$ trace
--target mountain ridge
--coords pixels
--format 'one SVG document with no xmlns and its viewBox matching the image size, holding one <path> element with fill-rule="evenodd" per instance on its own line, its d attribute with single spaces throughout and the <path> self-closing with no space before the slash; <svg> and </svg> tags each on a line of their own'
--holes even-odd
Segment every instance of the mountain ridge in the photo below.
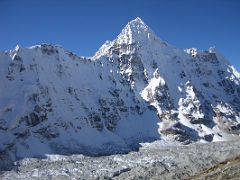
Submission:
<svg viewBox="0 0 240 180">
<path fill-rule="evenodd" d="M 0 150 L 12 158 L 19 158 L 37 156 L 43 156 L 47 154 L 58 153 L 63 154 L 80 153 L 92 155 L 121 153 L 130 151 L 139 147 L 141 142 L 150 142 L 157 140 L 180 142 L 187 144 L 194 142 L 201 142 L 224 141 L 239 138 L 240 128 L 240 76 L 236 69 L 219 53 L 213 48 L 202 52 L 195 49 L 184 50 L 176 48 L 159 39 L 155 34 L 141 19 L 137 18 L 127 24 L 115 40 L 106 42 L 92 58 L 80 57 L 58 45 L 43 44 L 25 48 L 18 46 L 13 50 L 0 53 L 0 105 Z"/>
</svg>

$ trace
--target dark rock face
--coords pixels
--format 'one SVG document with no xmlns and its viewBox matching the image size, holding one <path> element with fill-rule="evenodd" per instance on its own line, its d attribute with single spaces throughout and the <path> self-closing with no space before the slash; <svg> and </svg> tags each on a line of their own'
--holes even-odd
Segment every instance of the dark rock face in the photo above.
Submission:
<svg viewBox="0 0 240 180">
<path fill-rule="evenodd" d="M 43 54 L 52 55 L 56 53 L 58 53 L 58 51 L 54 46 L 46 44 L 42 44 L 41 46 L 41 50 Z"/>
<path fill-rule="evenodd" d="M 30 114 L 28 119 L 27 117 L 27 125 L 30 126 L 35 126 L 41 122 L 40 118 L 37 116 L 38 115 L 33 112 L 31 113 Z"/>
<path fill-rule="evenodd" d="M 34 133 L 38 134 L 43 137 L 49 139 L 56 138 L 60 135 L 59 134 L 58 132 L 54 132 L 54 131 L 47 127 L 44 127 L 40 128 L 34 132 Z"/>
<path fill-rule="evenodd" d="M 175 139 L 178 141 L 182 142 L 184 144 L 188 144 L 192 142 L 190 141 L 196 141 L 200 138 L 197 132 L 194 130 L 186 126 L 185 126 L 179 122 L 176 123 L 170 127 L 161 131 L 161 133 L 165 134 L 166 135 L 174 135 Z"/>
<path fill-rule="evenodd" d="M 89 114 L 89 119 L 92 127 L 97 129 L 98 131 L 102 131 L 104 127 L 104 125 L 99 115 L 97 114 L 91 114 L 90 116 Z"/>
<path fill-rule="evenodd" d="M 204 138 L 206 141 L 211 142 L 213 140 L 213 136 L 215 135 L 211 134 L 207 134 L 209 135 L 205 135 Z"/>
</svg>

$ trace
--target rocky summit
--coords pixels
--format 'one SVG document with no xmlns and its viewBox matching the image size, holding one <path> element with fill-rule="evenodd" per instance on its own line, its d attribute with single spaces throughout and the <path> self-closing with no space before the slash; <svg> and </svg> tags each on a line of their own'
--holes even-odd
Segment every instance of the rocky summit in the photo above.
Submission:
<svg viewBox="0 0 240 180">
<path fill-rule="evenodd" d="M 240 134 L 240 73 L 214 48 L 204 51 L 193 48 L 184 50 L 175 47 L 160 39 L 140 18 L 136 18 L 127 24 L 115 40 L 104 43 L 92 58 L 78 56 L 58 45 L 43 44 L 26 48 L 18 46 L 13 50 L 0 53 L 0 163 L 2 170 L 16 160 L 28 157 L 46 157 L 46 154 L 57 154 L 64 155 L 81 154 L 94 156 L 124 153 L 139 149 L 140 144 L 159 140 L 165 143 L 187 144 L 197 142 L 228 141 L 238 139 Z"/>
</svg>

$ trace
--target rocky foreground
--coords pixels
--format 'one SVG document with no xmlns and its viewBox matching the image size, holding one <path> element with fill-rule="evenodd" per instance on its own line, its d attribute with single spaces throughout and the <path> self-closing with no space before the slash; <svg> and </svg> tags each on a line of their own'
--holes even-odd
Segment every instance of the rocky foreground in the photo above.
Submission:
<svg viewBox="0 0 240 180">
<path fill-rule="evenodd" d="M 61 155 L 48 155 L 46 159 L 30 158 L 26 158 L 15 163 L 15 167 L 9 171 L 1 172 L 0 179 L 236 179 L 240 178 L 240 141 L 239 141 L 209 143 L 203 144 L 179 145 L 163 145 L 163 143 L 159 141 L 143 145 L 138 152 L 133 152 L 126 154 L 122 154 L 107 156 L 95 157 L 91 157 L 80 155 L 63 156 Z"/>
<path fill-rule="evenodd" d="M 203 171 L 203 172 L 198 173 L 195 175 L 186 179 L 239 179 L 240 177 L 240 156 L 237 157 L 232 159 L 229 159 L 225 161 L 220 163 L 213 167 Z"/>
</svg>

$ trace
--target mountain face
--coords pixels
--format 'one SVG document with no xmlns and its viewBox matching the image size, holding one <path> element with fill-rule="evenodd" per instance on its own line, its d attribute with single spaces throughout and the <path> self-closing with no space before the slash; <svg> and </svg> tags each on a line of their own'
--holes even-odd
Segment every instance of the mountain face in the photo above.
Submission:
<svg viewBox="0 0 240 180">
<path fill-rule="evenodd" d="M 216 49 L 212 48 L 206 51 L 200 51 L 194 48 L 185 50 L 176 48 L 161 40 L 141 19 L 137 18 L 127 24 L 115 40 L 106 42 L 93 57 L 89 58 L 80 57 L 58 46 L 44 44 L 26 48 L 17 46 L 14 50 L 0 53 L 0 154 L 13 158 L 40 156 L 53 153 L 81 153 L 93 155 L 127 152 L 138 147 L 140 142 L 150 142 L 158 139 L 179 141 L 183 143 L 221 141 L 237 138 L 240 134 L 240 75 L 236 70 Z"/>
</svg>

